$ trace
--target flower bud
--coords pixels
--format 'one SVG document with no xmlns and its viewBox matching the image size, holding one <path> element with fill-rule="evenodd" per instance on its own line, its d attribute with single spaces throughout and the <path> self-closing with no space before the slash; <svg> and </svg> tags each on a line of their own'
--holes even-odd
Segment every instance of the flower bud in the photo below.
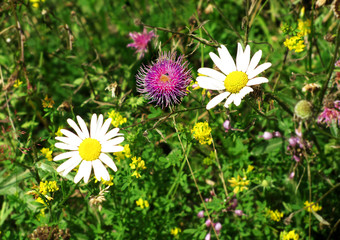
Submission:
<svg viewBox="0 0 340 240">
<path fill-rule="evenodd" d="M 294 155 L 293 154 L 293 158 L 296 162 L 300 162 L 300 158 L 298 156 Z"/>
<path fill-rule="evenodd" d="M 276 131 L 274 133 L 274 137 L 281 137 L 282 136 L 280 132 Z"/>
<path fill-rule="evenodd" d="M 233 198 L 232 201 L 231 208 L 234 209 L 237 207 L 238 203 L 237 199 L 235 198 Z"/>
<path fill-rule="evenodd" d="M 289 176 L 289 179 L 293 180 L 292 179 L 294 178 L 295 174 L 295 172 L 291 172 Z"/>
<path fill-rule="evenodd" d="M 265 131 L 262 136 L 264 139 L 264 140 L 268 140 L 272 138 L 273 136 L 273 134 L 269 132 Z"/>
<path fill-rule="evenodd" d="M 210 232 L 205 236 L 205 240 L 210 240 L 211 239 L 211 235 Z"/>
<path fill-rule="evenodd" d="M 306 119 L 312 116 L 313 113 L 312 108 L 312 104 L 308 101 L 304 100 L 300 100 L 295 106 L 294 111 L 297 116 L 302 119 Z"/>
<path fill-rule="evenodd" d="M 220 232 L 219 231 L 221 230 L 222 226 L 220 222 L 217 222 L 214 227 L 216 231 Z"/>
<path fill-rule="evenodd" d="M 211 222 L 210 219 L 207 219 L 205 223 L 206 226 L 209 227 L 211 226 Z"/>
<path fill-rule="evenodd" d="M 290 146 L 294 147 L 295 145 L 296 147 L 297 142 L 297 138 L 295 137 L 290 137 L 288 141 L 289 141 Z"/>
<path fill-rule="evenodd" d="M 223 126 L 225 130 L 225 132 L 227 132 L 231 129 L 231 125 L 229 120 L 226 120 L 223 124 Z"/>
<path fill-rule="evenodd" d="M 199 218 L 203 218 L 204 216 L 204 211 L 202 210 L 198 212 L 197 217 Z"/>
<path fill-rule="evenodd" d="M 241 210 L 235 210 L 235 214 L 238 216 L 242 216 L 243 215 L 243 211 Z"/>
</svg>

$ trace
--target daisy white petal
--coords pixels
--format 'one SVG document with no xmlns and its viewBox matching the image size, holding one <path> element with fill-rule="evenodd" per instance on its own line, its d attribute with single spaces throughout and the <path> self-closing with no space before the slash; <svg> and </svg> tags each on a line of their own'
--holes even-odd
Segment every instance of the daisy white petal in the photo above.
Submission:
<svg viewBox="0 0 340 240">
<path fill-rule="evenodd" d="M 203 76 L 200 76 L 196 78 L 197 82 L 200 87 L 212 90 L 221 90 L 225 89 L 224 83 L 220 81 L 212 78 Z"/>
<path fill-rule="evenodd" d="M 226 63 L 224 67 L 226 68 L 222 71 L 227 75 L 232 71 L 236 71 L 236 66 L 234 61 L 226 47 L 223 45 L 221 45 L 221 48 L 218 48 L 218 51 L 222 61 Z"/>
<path fill-rule="evenodd" d="M 227 99 L 224 105 L 227 109 L 228 108 L 230 104 L 234 101 L 235 95 L 236 94 L 231 94 Z"/>
<path fill-rule="evenodd" d="M 269 68 L 272 64 L 268 62 L 260 65 L 252 71 L 247 74 L 249 79 L 252 79 L 253 78 L 262 72 Z"/>
<path fill-rule="evenodd" d="M 111 140 L 107 141 L 104 143 L 102 144 L 105 145 L 117 145 L 124 141 L 124 137 L 119 137 L 115 138 Z"/>
<path fill-rule="evenodd" d="M 238 45 L 237 52 L 236 61 L 236 65 L 237 71 L 241 71 L 243 64 L 244 59 L 243 58 L 244 53 L 243 52 L 242 46 L 239 42 Z"/>
<path fill-rule="evenodd" d="M 67 119 L 68 124 L 75 130 L 78 135 L 82 140 L 86 138 L 86 136 L 80 129 L 75 122 L 71 119 Z"/>
<path fill-rule="evenodd" d="M 83 141 L 78 138 L 76 138 L 60 137 L 55 137 L 55 139 L 69 145 L 74 145 L 79 146 L 81 143 Z"/>
<path fill-rule="evenodd" d="M 239 106 L 241 102 L 241 98 L 240 98 L 239 94 L 235 94 L 234 100 L 234 104 L 237 106 Z"/>
<path fill-rule="evenodd" d="M 251 87 L 247 87 L 247 86 L 243 88 L 239 93 L 240 94 L 238 94 L 241 99 L 246 95 L 251 92 L 253 92 L 253 89 Z"/>
<path fill-rule="evenodd" d="M 95 138 L 95 134 L 97 127 L 97 115 L 95 114 L 93 114 L 91 119 L 90 130 L 90 134 L 91 138 Z"/>
<path fill-rule="evenodd" d="M 106 169 L 100 160 L 94 160 L 96 161 L 92 161 L 92 165 L 94 170 L 95 177 L 100 181 L 102 179 L 106 180 L 104 181 L 109 181 L 110 179 L 110 177 Z"/>
<path fill-rule="evenodd" d="M 243 54 L 243 59 L 241 63 L 241 65 L 239 71 L 246 72 L 249 64 L 250 58 L 250 47 L 251 46 L 247 45 Z"/>
<path fill-rule="evenodd" d="M 83 178 L 84 178 L 84 182 L 87 183 L 89 179 L 91 172 L 92 168 L 92 164 L 91 161 L 84 161 L 86 160 L 82 161 L 79 167 L 78 173 L 77 174 L 74 179 L 74 182 L 77 183 Z"/>
<path fill-rule="evenodd" d="M 99 155 L 99 159 L 114 171 L 116 172 L 117 170 L 117 168 L 114 162 L 109 156 L 104 153 L 101 153 L 100 157 Z"/>
<path fill-rule="evenodd" d="M 57 172 L 61 172 L 73 165 L 73 164 L 79 160 L 80 163 L 81 159 L 79 155 L 78 153 L 78 155 L 74 155 L 74 156 L 63 163 L 56 169 Z"/>
<path fill-rule="evenodd" d="M 69 150 L 78 150 L 78 147 L 74 145 L 70 145 L 62 143 L 59 143 L 59 142 L 55 144 L 55 147 L 62 149 Z"/>
<path fill-rule="evenodd" d="M 65 177 L 68 173 L 72 171 L 77 165 L 79 165 L 82 160 L 80 156 L 79 156 L 76 158 L 75 159 L 70 166 L 63 171 L 61 175 Z"/>
<path fill-rule="evenodd" d="M 119 128 L 115 128 L 113 129 L 107 133 L 104 137 L 101 138 L 101 142 L 104 142 L 116 136 L 121 135 L 122 134 L 118 134 Z"/>
<path fill-rule="evenodd" d="M 210 101 L 207 105 L 206 108 L 208 110 L 214 107 L 230 95 L 230 93 L 229 92 L 226 92 L 222 93 L 216 96 L 212 99 Z"/>
<path fill-rule="evenodd" d="M 101 151 L 104 153 L 115 152 L 119 152 L 124 150 L 124 147 L 120 146 L 104 145 L 103 143 Z"/>
<path fill-rule="evenodd" d="M 256 52 L 252 58 L 248 67 L 246 74 L 249 75 L 249 73 L 253 71 L 258 64 L 261 58 L 262 54 L 262 50 L 260 50 Z"/>
<path fill-rule="evenodd" d="M 223 60 L 219 58 L 215 53 L 211 52 L 209 54 L 212 60 L 215 64 L 223 73 L 227 75 L 228 71 L 227 70 L 228 68 L 227 63 L 222 61 Z"/>
<path fill-rule="evenodd" d="M 83 119 L 79 116 L 76 117 L 79 125 L 85 137 L 85 138 L 89 138 L 90 136 L 89 137 L 89 132 L 87 128 L 86 124 Z"/>
<path fill-rule="evenodd" d="M 97 133 L 97 140 L 100 141 L 103 139 L 101 138 L 105 136 L 105 134 L 109 128 L 110 125 L 112 120 L 111 118 L 108 118 L 104 123 L 100 131 L 100 132 Z"/>
<path fill-rule="evenodd" d="M 205 75 L 214 79 L 218 80 L 222 82 L 225 80 L 226 76 L 223 74 L 213 69 L 209 68 L 199 68 L 198 71 L 198 73 Z"/>
<path fill-rule="evenodd" d="M 76 155 L 79 155 L 78 151 L 72 151 L 68 152 L 62 153 L 58 155 L 53 158 L 54 161 L 57 161 L 70 158 Z"/>
<path fill-rule="evenodd" d="M 96 132 L 95 131 L 95 136 L 92 138 L 98 138 L 96 137 L 101 135 L 99 135 L 100 133 L 102 128 L 103 122 L 103 116 L 101 113 L 98 118 Z"/>
<path fill-rule="evenodd" d="M 247 86 L 259 85 L 257 84 L 259 84 L 268 82 L 268 79 L 264 77 L 256 77 L 258 78 L 254 78 L 248 81 Z"/>
<path fill-rule="evenodd" d="M 79 139 L 79 141 L 82 141 L 82 139 L 70 131 L 65 129 L 62 129 L 60 130 L 61 132 L 62 133 L 66 136 L 70 138 L 77 139 Z"/>
</svg>

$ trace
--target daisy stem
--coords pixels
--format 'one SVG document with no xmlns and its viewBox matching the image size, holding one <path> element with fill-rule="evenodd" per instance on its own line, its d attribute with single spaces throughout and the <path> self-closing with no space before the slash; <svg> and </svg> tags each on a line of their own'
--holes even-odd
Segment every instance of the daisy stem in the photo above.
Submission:
<svg viewBox="0 0 340 240">
<path fill-rule="evenodd" d="M 247 0 L 246 3 L 246 20 L 245 33 L 244 46 L 246 46 L 248 42 L 249 24 L 249 0 Z"/>
<path fill-rule="evenodd" d="M 209 220 L 212 222 L 213 222 L 211 218 L 208 210 L 206 205 L 199 188 L 197 182 L 196 178 L 195 177 L 189 161 L 187 155 L 180 137 L 180 135 L 177 128 L 176 121 L 174 116 L 172 116 L 174 125 L 179 141 L 182 148 L 183 153 L 189 169 L 198 193 L 204 208 Z M 217 233 L 214 227 L 212 228 L 216 236 L 217 240 L 219 240 L 218 234 Z"/>
</svg>

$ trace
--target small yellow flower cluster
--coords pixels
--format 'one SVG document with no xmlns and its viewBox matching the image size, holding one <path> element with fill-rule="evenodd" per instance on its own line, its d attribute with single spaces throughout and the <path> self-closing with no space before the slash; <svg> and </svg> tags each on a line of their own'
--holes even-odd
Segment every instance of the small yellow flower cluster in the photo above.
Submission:
<svg viewBox="0 0 340 240">
<path fill-rule="evenodd" d="M 41 2 L 45 2 L 45 0 L 30 0 L 30 2 L 31 2 L 33 7 L 35 8 L 39 8 L 39 3 Z"/>
<path fill-rule="evenodd" d="M 142 200 L 144 199 L 140 198 L 136 201 L 137 206 L 138 206 L 143 209 L 146 208 L 150 207 L 149 206 L 149 204 L 147 200 Z"/>
<path fill-rule="evenodd" d="M 297 36 L 301 37 L 304 36 L 309 35 L 307 34 L 311 33 L 311 28 L 310 30 L 311 24 L 311 20 L 307 19 L 308 20 L 304 21 L 300 19 L 298 21 L 298 31 Z"/>
<path fill-rule="evenodd" d="M 314 204 L 314 202 L 310 202 L 310 204 L 307 200 L 304 204 L 306 209 L 308 212 L 312 212 L 312 210 L 315 212 L 322 210 L 322 208 L 323 207 L 319 206 L 319 204 Z"/>
<path fill-rule="evenodd" d="M 131 168 L 131 169 L 135 169 L 135 170 L 131 176 L 136 176 L 136 178 L 140 178 L 141 176 L 139 172 L 139 170 L 143 170 L 147 168 L 145 165 L 145 163 L 143 159 L 142 161 L 140 157 L 139 156 L 137 160 L 137 157 L 133 157 L 132 159 L 132 163 L 129 164 Z"/>
<path fill-rule="evenodd" d="M 304 50 L 305 46 L 304 41 L 300 38 L 302 37 L 296 36 L 292 36 L 294 37 L 287 38 L 284 43 L 285 46 L 288 47 L 289 50 L 295 50 L 295 52 L 302 52 Z"/>
<path fill-rule="evenodd" d="M 23 84 L 23 82 L 18 79 L 17 79 L 14 84 L 13 86 L 14 88 L 18 88 L 19 86 Z"/>
<path fill-rule="evenodd" d="M 249 185 L 250 181 L 246 179 L 248 178 L 245 175 L 241 180 L 241 178 L 238 174 L 237 179 L 234 177 L 227 181 L 229 182 L 231 187 L 235 187 L 234 188 L 233 192 L 236 194 L 239 192 L 241 192 L 248 189 L 247 185 Z"/>
<path fill-rule="evenodd" d="M 118 127 L 123 124 L 127 122 L 127 118 L 123 118 L 121 114 L 120 113 L 115 111 L 116 110 L 112 110 L 112 111 L 108 113 L 109 118 L 113 119 L 112 120 L 112 124 L 114 127 Z"/>
<path fill-rule="evenodd" d="M 57 132 L 54 134 L 59 137 L 63 135 L 64 134 L 60 131 L 64 128 L 61 126 L 59 126 Z"/>
<path fill-rule="evenodd" d="M 176 236 L 181 232 L 181 229 L 177 227 L 176 227 L 172 229 L 171 230 L 171 235 Z"/>
<path fill-rule="evenodd" d="M 283 213 L 278 211 L 278 210 L 273 211 L 273 210 L 268 209 L 267 212 L 267 213 L 273 221 L 275 221 L 279 222 L 283 216 L 284 215 Z"/>
<path fill-rule="evenodd" d="M 120 152 L 116 152 L 112 154 L 114 155 L 116 160 L 119 161 L 125 158 L 130 158 L 131 156 L 131 151 L 129 147 L 129 144 L 125 144 L 127 145 L 124 145 L 124 150 Z"/>
<path fill-rule="evenodd" d="M 110 175 L 110 179 L 111 180 L 107 181 L 103 179 L 101 179 L 101 183 L 105 185 L 110 186 L 114 185 L 113 181 L 113 177 L 114 176 Z M 96 183 L 99 181 L 94 175 L 95 180 L 95 184 Z"/>
<path fill-rule="evenodd" d="M 197 122 L 194 127 L 191 131 L 191 132 L 196 140 L 199 140 L 200 144 L 208 144 L 210 145 L 212 141 L 212 139 L 210 135 L 211 131 L 211 127 L 210 129 L 208 122 Z"/>
<path fill-rule="evenodd" d="M 291 230 L 293 231 L 289 231 L 288 233 L 285 231 L 281 232 L 280 235 L 280 240 L 298 240 L 299 238 L 299 236 L 296 232 L 295 234 L 295 230 Z"/>
<path fill-rule="evenodd" d="M 52 161 L 52 150 L 51 150 L 48 148 L 43 148 L 39 151 L 50 161 Z"/>
<path fill-rule="evenodd" d="M 53 106 L 55 103 L 53 99 L 48 97 L 48 95 L 46 95 L 44 99 L 43 101 L 42 99 L 42 104 L 43 108 L 53 108 Z"/>
<path fill-rule="evenodd" d="M 295 50 L 296 53 L 304 51 L 305 46 L 304 41 L 302 38 L 307 35 L 311 32 L 310 28 L 311 24 L 311 22 L 308 18 L 306 21 L 304 21 L 300 19 L 298 21 L 298 32 L 296 35 L 286 39 L 284 43 L 285 46 L 288 47 L 289 50 Z"/>
<path fill-rule="evenodd" d="M 39 192 L 44 195 L 45 195 L 49 192 L 54 192 L 59 190 L 59 186 L 58 188 L 57 183 L 56 181 L 46 181 L 44 182 L 40 182 L 39 188 Z"/>
</svg>

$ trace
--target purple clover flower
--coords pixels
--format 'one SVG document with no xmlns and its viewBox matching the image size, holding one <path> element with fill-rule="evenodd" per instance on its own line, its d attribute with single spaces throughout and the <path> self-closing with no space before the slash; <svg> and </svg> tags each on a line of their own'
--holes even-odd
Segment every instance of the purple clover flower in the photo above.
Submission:
<svg viewBox="0 0 340 240">
<path fill-rule="evenodd" d="M 147 32 L 147 30 L 145 28 L 142 33 L 133 32 L 129 33 L 129 35 L 133 40 L 134 42 L 127 45 L 127 47 L 131 47 L 136 49 L 136 53 L 140 53 L 140 54 L 139 58 L 143 58 L 144 54 L 148 51 L 147 46 L 148 48 L 148 44 L 151 39 L 156 36 L 153 31 Z"/>
<path fill-rule="evenodd" d="M 191 71 L 188 67 L 188 61 L 183 62 L 183 57 L 182 55 L 176 58 L 176 53 L 162 53 L 159 57 L 156 62 L 148 66 L 142 66 L 138 72 L 137 77 L 137 91 L 145 95 L 146 98 L 151 101 L 149 103 L 153 102 L 163 108 L 175 104 L 179 104 L 184 96 L 187 94 L 187 88 L 191 81 Z"/>
</svg>

